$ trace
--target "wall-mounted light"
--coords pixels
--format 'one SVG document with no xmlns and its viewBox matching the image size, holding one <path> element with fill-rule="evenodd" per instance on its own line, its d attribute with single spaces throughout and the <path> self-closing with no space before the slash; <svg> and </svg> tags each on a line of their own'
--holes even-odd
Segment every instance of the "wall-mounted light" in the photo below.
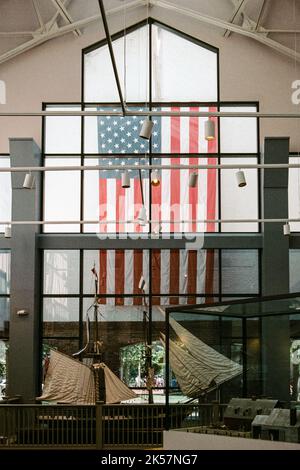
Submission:
<svg viewBox="0 0 300 470">
<path fill-rule="evenodd" d="M 158 170 L 153 170 L 151 173 L 151 185 L 155 187 L 159 186 L 160 184 L 160 180 Z"/>
<path fill-rule="evenodd" d="M 25 309 L 20 309 L 22 310 L 18 310 L 17 313 L 18 316 L 25 316 L 29 315 L 29 311 Z"/>
<path fill-rule="evenodd" d="M 122 171 L 121 180 L 122 184 L 122 188 L 130 188 L 130 178 L 129 174 L 127 170 L 126 169 L 123 173 Z"/>
<path fill-rule="evenodd" d="M 195 188 L 197 186 L 198 180 L 198 173 L 194 172 L 192 172 L 191 174 L 190 172 L 189 181 L 189 187 L 191 188 Z"/>
<path fill-rule="evenodd" d="M 148 140 L 151 138 L 152 132 L 154 126 L 154 122 L 147 118 L 147 119 L 144 120 L 141 128 L 139 136 L 144 139 Z"/>
<path fill-rule="evenodd" d="M 247 184 L 245 176 L 244 171 L 240 170 L 237 173 L 236 171 L 236 176 L 237 182 L 239 187 L 245 187 Z"/>
<path fill-rule="evenodd" d="M 25 175 L 25 176 L 23 184 L 23 188 L 30 189 L 32 189 L 34 186 L 35 179 L 31 172 L 30 172 Z"/>
<path fill-rule="evenodd" d="M 211 141 L 215 139 L 216 138 L 216 134 L 215 123 L 213 120 L 206 120 L 205 123 L 205 138 L 207 141 Z"/>
</svg>

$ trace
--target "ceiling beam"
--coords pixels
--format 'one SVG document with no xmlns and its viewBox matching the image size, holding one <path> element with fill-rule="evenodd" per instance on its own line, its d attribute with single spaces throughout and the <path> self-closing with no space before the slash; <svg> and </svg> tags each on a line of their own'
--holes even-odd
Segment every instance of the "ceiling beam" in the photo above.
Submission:
<svg viewBox="0 0 300 470">
<path fill-rule="evenodd" d="M 266 31 L 256 32 L 217 18 L 202 14 L 193 10 L 182 7 L 175 6 L 175 5 L 165 1 L 159 0 L 149 0 L 151 5 L 160 7 L 195 19 L 201 22 L 212 25 L 218 28 L 227 29 L 238 34 L 248 37 L 255 40 L 284 55 L 297 61 L 300 61 L 300 54 L 292 49 L 281 44 L 276 41 L 266 37 Z"/>
<path fill-rule="evenodd" d="M 75 23 L 74 22 L 72 17 L 69 13 L 66 7 L 62 2 L 61 0 L 52 0 L 52 2 L 57 10 L 59 11 L 59 13 L 66 23 L 71 24 Z M 81 31 L 78 29 L 74 29 L 73 34 L 78 37 L 82 35 Z"/>
<path fill-rule="evenodd" d="M 44 22 L 42 18 L 41 12 L 39 7 L 38 2 L 37 0 L 32 0 L 32 4 L 35 11 L 36 16 L 38 20 L 40 26 L 40 30 L 43 31 L 45 31 L 45 26 Z"/>
<path fill-rule="evenodd" d="M 255 29 L 256 33 L 257 32 L 260 25 L 261 20 L 265 12 L 265 11 L 267 4 L 267 0 L 263 0 L 263 1 L 259 14 L 256 24 Z"/>
<path fill-rule="evenodd" d="M 237 0 L 233 0 L 236 5 L 236 8 L 232 16 L 229 20 L 229 23 L 234 23 L 236 17 L 242 13 L 246 5 L 248 0 L 239 0 L 239 3 L 237 3 Z M 227 38 L 228 37 L 230 36 L 231 32 L 231 31 L 227 29 L 224 33 L 223 36 Z"/>
<path fill-rule="evenodd" d="M 99 21 L 100 22 L 102 18 L 100 13 L 91 17 L 80 20 L 68 25 L 61 27 L 54 28 L 55 21 L 52 25 L 51 29 L 49 29 L 49 22 L 46 26 L 47 28 L 47 32 L 43 34 L 40 33 L 34 34 L 33 32 L 34 38 L 20 45 L 15 48 L 0 55 L 0 64 L 4 63 L 9 60 L 42 44 L 50 40 L 64 35 L 73 31 L 78 28 L 79 29 L 88 26 L 88 25 Z M 107 11 L 105 15 L 109 16 L 120 13 L 125 10 L 123 8 L 130 9 L 140 6 L 145 6 L 144 0 L 133 0 L 133 1 L 125 5 L 120 6 Z M 49 21 L 52 22 L 53 19 Z M 59 14 L 57 11 L 57 15 Z"/>
</svg>

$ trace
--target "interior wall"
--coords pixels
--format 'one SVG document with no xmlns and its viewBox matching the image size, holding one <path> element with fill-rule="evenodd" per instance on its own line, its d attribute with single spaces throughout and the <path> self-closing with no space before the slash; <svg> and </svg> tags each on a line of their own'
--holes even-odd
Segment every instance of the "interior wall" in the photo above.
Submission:
<svg viewBox="0 0 300 470">
<path fill-rule="evenodd" d="M 154 7 L 150 11 L 151 16 L 187 33 L 214 45 L 220 48 L 220 98 L 227 101 L 242 100 L 260 101 L 261 112 L 299 112 L 299 106 L 292 103 L 292 82 L 299 77 L 299 65 L 292 60 L 253 40 L 234 34 L 225 40 L 222 35 L 223 31 L 219 29 L 209 28 L 198 21 L 178 14 L 164 11 Z M 43 44 L 5 63 L 0 66 L 0 79 L 6 82 L 6 104 L 0 104 L 0 112 L 11 111 L 23 112 L 28 111 L 40 111 L 42 102 L 81 101 L 81 49 L 105 37 L 101 25 L 94 23 L 82 37 L 76 39 L 71 33 Z M 39 145 L 41 141 L 41 118 L 0 117 L 0 153 L 8 152 L 8 137 L 33 137 Z M 264 136 L 291 136 L 291 151 L 300 151 L 300 120 L 280 119 L 265 120 L 261 120 L 261 142 Z M 126 13 L 126 26 L 133 24 L 145 18 L 143 8 Z M 112 33 L 124 29 L 124 15 L 109 17 L 109 25 Z"/>
</svg>

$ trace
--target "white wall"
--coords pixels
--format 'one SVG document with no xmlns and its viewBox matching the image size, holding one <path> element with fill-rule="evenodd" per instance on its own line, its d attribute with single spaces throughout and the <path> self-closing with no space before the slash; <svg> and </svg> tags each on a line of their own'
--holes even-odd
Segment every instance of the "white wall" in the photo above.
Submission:
<svg viewBox="0 0 300 470">
<path fill-rule="evenodd" d="M 300 77 L 299 68 L 293 61 L 254 41 L 234 34 L 227 39 L 222 38 L 222 31 L 207 27 L 196 20 L 159 10 L 155 6 L 151 11 L 151 16 L 171 25 L 220 48 L 221 100 L 259 100 L 261 112 L 298 112 L 300 106 L 293 105 L 291 101 L 291 82 Z M 101 25 L 95 24 L 81 37 L 77 39 L 71 34 L 55 39 L 0 65 L 0 79 L 6 82 L 7 104 L 0 104 L 0 111 L 39 111 L 43 101 L 81 101 L 81 49 L 104 37 Z M 1 117 L 0 122 L 0 153 L 8 152 L 8 137 L 33 137 L 39 144 L 41 137 L 41 118 L 5 118 Z M 261 136 L 291 136 L 291 151 L 300 149 L 300 120 L 263 120 L 261 126 Z M 109 22 L 112 33 L 124 29 L 124 19 L 121 15 L 117 17 L 110 17 Z M 126 14 L 126 22 L 127 26 L 143 19 L 143 8 Z"/>
</svg>

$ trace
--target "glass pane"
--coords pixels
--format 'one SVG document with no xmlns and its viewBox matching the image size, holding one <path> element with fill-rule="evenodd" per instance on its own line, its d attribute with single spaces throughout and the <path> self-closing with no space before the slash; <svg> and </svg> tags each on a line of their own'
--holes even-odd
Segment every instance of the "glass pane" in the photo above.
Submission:
<svg viewBox="0 0 300 470">
<path fill-rule="evenodd" d="M 152 141 L 152 151 L 159 153 L 211 153 L 218 153 L 218 122 L 217 118 L 210 118 L 215 124 L 215 139 L 208 141 L 205 138 L 205 123 L 208 118 L 196 117 L 164 116 L 162 117 L 156 117 L 152 120 L 155 124 L 153 133 L 154 137 L 157 137 L 157 141 Z M 159 111 L 186 112 L 213 112 L 217 111 L 217 107 L 213 106 L 209 107 L 184 107 L 174 106 L 172 107 L 155 108 L 154 110 Z"/>
<path fill-rule="evenodd" d="M 78 294 L 79 292 L 79 251 L 71 250 L 44 250 L 44 294 L 55 294 L 59 295 Z"/>
<path fill-rule="evenodd" d="M 197 170 L 198 179 L 195 187 L 189 187 L 189 179 L 193 170 L 162 169 L 160 173 L 160 185 L 155 187 L 151 186 L 152 196 L 152 231 L 157 229 L 161 220 L 160 230 L 164 233 L 192 233 L 213 232 L 218 231 L 218 224 L 213 222 L 205 223 L 204 220 L 218 220 L 218 170 Z M 170 159 L 162 159 L 162 165 L 179 164 L 183 165 L 202 164 L 217 164 L 217 158 L 179 158 L 175 157 Z"/>
<path fill-rule="evenodd" d="M 247 184 L 245 187 L 239 187 L 237 183 L 236 176 L 237 170 L 221 170 L 221 219 L 236 219 L 240 220 L 245 219 L 258 219 L 258 174 L 257 170 L 249 170 L 245 169 L 244 172 Z M 258 223 L 222 223 L 221 228 L 222 232 L 258 232 Z M 221 158 L 221 164 L 257 164 L 257 159 L 255 158 Z"/>
<path fill-rule="evenodd" d="M 300 250 L 296 250 L 294 249 L 289 251 L 289 263 L 290 285 L 290 292 L 292 293 L 296 292 L 300 292 Z"/>
<path fill-rule="evenodd" d="M 289 202 L 289 218 L 299 219 L 300 213 L 300 168 L 290 168 L 289 171 L 289 184 L 288 188 Z M 291 231 L 296 232 L 300 232 L 300 222 L 290 222 Z M 300 164 L 300 157 L 289 157 L 289 163 Z"/>
<path fill-rule="evenodd" d="M 121 154 L 145 154 L 149 152 L 149 142 L 139 137 L 140 130 L 145 117 L 140 115 L 136 116 L 128 116 L 124 117 L 116 116 L 105 116 L 101 116 L 89 117 L 85 118 L 85 143 L 84 148 L 86 153 Z M 160 146 L 160 120 L 155 118 L 152 142 L 155 148 Z M 99 106 L 93 108 L 89 107 L 85 109 L 89 111 L 95 110 L 100 111 L 110 112 L 120 111 L 120 109 L 112 107 L 103 107 Z M 143 112 L 146 107 L 131 107 L 131 111 L 136 111 Z"/>
<path fill-rule="evenodd" d="M 99 220 L 99 224 L 86 224 L 84 228 L 84 232 L 92 232 L 101 233 L 102 237 L 106 233 L 129 232 L 144 233 L 149 231 L 149 224 L 140 225 L 137 221 L 140 210 L 142 206 L 142 199 L 139 175 L 138 171 L 128 169 L 130 181 L 130 188 L 126 189 L 122 187 L 122 171 L 108 169 L 112 164 L 121 165 L 132 165 L 140 163 L 143 164 L 148 164 L 148 159 L 118 158 L 111 159 L 99 159 L 99 164 L 103 165 L 107 165 L 107 170 L 85 171 L 84 190 L 84 219 L 94 221 Z M 146 209 L 146 219 L 149 220 L 149 175 L 147 170 L 141 170 L 144 201 Z M 85 159 L 85 165 L 90 166 L 98 164 L 96 159 Z"/>
<path fill-rule="evenodd" d="M 98 274 L 99 282 L 98 289 L 98 293 L 102 295 L 140 295 L 144 292 L 138 287 L 142 275 L 146 282 L 145 291 L 148 292 L 149 286 L 149 254 L 148 250 L 92 250 L 90 251 L 84 251 L 84 271 L 83 275 L 84 283 L 84 294 L 95 294 L 95 277 L 91 271 L 94 266 Z M 100 300 L 101 303 L 106 303 L 109 305 L 141 305 L 142 301 L 140 297 L 134 298 L 130 297 L 122 298 L 109 298 Z"/>
<path fill-rule="evenodd" d="M 8 338 L 9 336 L 9 329 L 10 309 L 10 300 L 9 298 L 1 297 L 0 300 L 0 337 L 3 338 Z"/>
<path fill-rule="evenodd" d="M 222 292 L 226 294 L 259 294 L 259 281 L 258 250 L 222 250 Z"/>
<path fill-rule="evenodd" d="M 130 386 L 143 386 L 142 380 L 137 384 L 136 378 L 138 375 L 142 378 L 144 374 L 145 357 L 143 353 L 145 345 L 145 327 L 143 310 L 140 305 L 134 306 L 132 300 L 130 305 L 124 305 L 122 298 L 109 299 L 104 298 L 98 309 L 98 335 L 99 339 L 102 343 L 102 355 L 103 361 L 111 368 L 113 372 L 123 380 Z M 87 310 L 89 314 L 91 329 L 91 334 L 93 338 L 95 325 L 94 321 L 93 298 L 85 298 L 83 302 L 83 313 L 85 319 Z M 83 342 L 86 343 L 86 335 Z"/>
<path fill-rule="evenodd" d="M 7 375 L 8 345 L 8 341 L 6 341 L 0 340 L 0 401 L 7 393 Z"/>
<path fill-rule="evenodd" d="M 221 145 L 221 153 L 255 153 L 258 151 L 257 144 L 258 146 L 257 137 L 257 118 L 245 118 L 228 117 L 220 119 Z M 253 106 L 224 106 L 220 108 L 220 112 L 255 112 L 258 110 Z"/>
<path fill-rule="evenodd" d="M 12 192 L 11 183 L 11 173 L 0 173 L 0 220 L 6 221 L 10 221 L 11 219 Z M 0 166 L 10 168 L 10 159 L 5 157 L 0 157 Z M 0 224 L 0 232 L 4 232 L 5 226 Z"/>
<path fill-rule="evenodd" d="M 68 336 L 66 337 L 78 336 L 79 332 L 79 300 L 75 298 L 63 298 L 44 298 L 43 303 L 43 335 L 46 336 Z"/>
<path fill-rule="evenodd" d="M 11 261 L 10 252 L 1 250 L 0 253 L 0 294 L 9 294 L 10 290 L 10 276 L 11 272 L 10 267 L 11 269 L 10 263 Z"/>
<path fill-rule="evenodd" d="M 52 116 L 45 118 L 45 153 L 63 154 L 66 153 L 81 153 L 81 116 Z M 62 105 L 60 106 L 47 106 L 47 111 L 79 111 L 82 109 L 77 106 Z"/>
<path fill-rule="evenodd" d="M 44 338 L 42 348 L 43 346 L 43 366 L 44 366 L 44 361 L 45 357 L 49 354 L 50 350 L 51 349 L 55 349 L 61 352 L 70 356 L 79 350 L 79 340 L 73 339 L 61 340 L 63 339 L 56 339 Z M 45 373 L 44 368 L 43 369 L 43 379 Z"/>
<path fill-rule="evenodd" d="M 80 220 L 80 171 L 55 171 L 45 172 L 44 181 L 44 219 L 48 221 L 75 221 Z M 67 232 L 79 232 L 81 227 L 77 224 L 62 224 L 51 225 L 49 224 L 44 226 L 44 232 L 56 232 L 60 233 Z M 80 166 L 80 158 L 47 158 L 45 162 L 46 166 Z"/>
<path fill-rule="evenodd" d="M 153 25 L 152 30 L 152 61 L 153 65 L 152 84 L 152 93 L 154 101 L 217 101 L 217 90 L 218 86 L 217 69 L 217 54 L 169 30 Z"/>
<path fill-rule="evenodd" d="M 153 304 L 171 305 L 178 304 L 192 304 L 197 302 L 197 294 L 203 294 L 210 295 L 217 294 L 219 289 L 218 252 L 217 250 L 177 250 L 152 250 L 152 291 L 154 295 L 163 294 L 167 295 L 160 298 L 156 296 L 153 300 Z M 187 294 L 187 296 L 177 297 L 176 294 Z M 168 296 L 174 294 L 169 298 Z"/>
<path fill-rule="evenodd" d="M 127 38 L 122 37 L 113 41 L 113 47 L 123 94 L 125 101 L 131 101 L 144 102 L 148 100 L 149 75 L 148 40 L 148 30 L 145 26 L 125 35 Z M 87 102 L 119 102 L 119 97 L 107 44 L 95 50 L 84 55 L 84 100 Z M 125 58 L 126 67 L 124 67 L 124 60 Z"/>
</svg>

